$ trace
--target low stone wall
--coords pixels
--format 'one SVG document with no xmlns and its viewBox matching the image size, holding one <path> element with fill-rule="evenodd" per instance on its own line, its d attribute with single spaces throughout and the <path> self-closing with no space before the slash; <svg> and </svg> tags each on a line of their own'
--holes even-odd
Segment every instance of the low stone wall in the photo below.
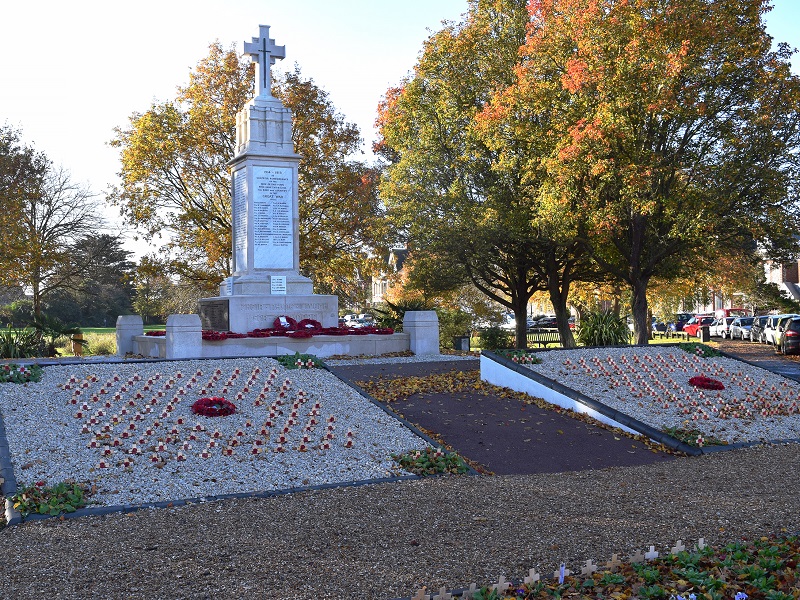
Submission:
<svg viewBox="0 0 800 600">
<path fill-rule="evenodd" d="M 312 354 L 322 358 L 338 355 L 370 355 L 375 356 L 388 353 L 409 351 L 410 345 L 410 335 L 406 333 L 397 333 L 390 335 L 315 336 L 307 339 L 295 339 L 284 337 L 230 339 L 218 341 L 203 341 L 199 353 L 193 357 L 208 358 L 218 358 L 292 355 L 298 352 L 302 354 Z M 160 358 L 178 358 L 174 356 L 168 356 L 166 338 L 140 335 L 134 337 L 135 352 L 145 357 Z"/>
<path fill-rule="evenodd" d="M 375 334 L 338 336 L 322 335 L 301 339 L 282 337 L 228 339 L 217 341 L 203 341 L 199 315 L 170 315 L 167 321 L 165 336 L 144 336 L 141 318 L 136 316 L 120 316 L 117 322 L 117 336 L 118 354 L 122 357 L 127 351 L 150 358 L 172 359 L 191 358 L 221 358 L 290 355 L 297 353 L 315 355 L 322 358 L 338 355 L 358 356 L 363 355 L 377 356 L 382 354 L 411 351 L 418 355 L 439 353 L 438 342 L 438 322 L 435 311 L 407 313 L 404 323 L 405 332 L 388 335 Z"/>
</svg>

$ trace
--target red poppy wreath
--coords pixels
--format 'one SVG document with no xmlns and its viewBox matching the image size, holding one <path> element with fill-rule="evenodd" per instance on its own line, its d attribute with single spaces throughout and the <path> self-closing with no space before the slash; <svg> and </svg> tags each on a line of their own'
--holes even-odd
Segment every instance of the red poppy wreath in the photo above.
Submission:
<svg viewBox="0 0 800 600">
<path fill-rule="evenodd" d="M 719 381 L 708 377 L 702 376 L 696 376 L 689 379 L 689 384 L 695 387 L 708 390 L 722 390 L 726 387 Z"/>
<path fill-rule="evenodd" d="M 193 413 L 209 417 L 227 416 L 233 414 L 236 410 L 236 406 L 231 402 L 223 398 L 217 397 L 201 398 L 192 404 L 191 409 Z"/>
</svg>

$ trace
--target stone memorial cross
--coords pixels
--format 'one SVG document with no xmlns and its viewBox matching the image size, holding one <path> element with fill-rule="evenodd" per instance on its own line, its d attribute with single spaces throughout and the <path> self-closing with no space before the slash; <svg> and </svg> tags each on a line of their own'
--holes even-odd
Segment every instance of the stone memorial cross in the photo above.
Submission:
<svg viewBox="0 0 800 600">
<path fill-rule="evenodd" d="M 252 37 L 252 42 L 244 42 L 244 53 L 249 54 L 252 62 L 257 64 L 256 73 L 256 96 L 263 96 L 272 97 L 271 90 L 271 76 L 270 69 L 271 65 L 275 64 L 276 59 L 285 59 L 285 46 L 277 46 L 274 39 L 269 39 L 269 32 L 270 26 L 266 25 L 259 25 L 259 37 Z"/>
</svg>

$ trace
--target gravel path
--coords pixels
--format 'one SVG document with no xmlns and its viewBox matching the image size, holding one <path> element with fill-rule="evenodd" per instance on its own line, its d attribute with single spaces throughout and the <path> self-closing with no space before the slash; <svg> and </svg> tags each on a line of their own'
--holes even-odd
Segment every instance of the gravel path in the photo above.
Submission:
<svg viewBox="0 0 800 600">
<path fill-rule="evenodd" d="M 410 595 L 423 584 L 432 589 L 489 583 L 500 575 L 519 579 L 533 566 L 545 572 L 565 561 L 572 570 L 589 558 L 604 562 L 614 553 L 626 555 L 653 545 L 662 552 L 680 539 L 689 545 L 701 537 L 712 543 L 796 530 L 800 491 L 796 478 L 787 476 L 799 459 L 798 445 L 747 449 L 655 465 L 588 472 L 514 477 L 459 477 L 321 491 L 267 499 L 226 501 L 173 509 L 25 524 L 0 531 L 0 550 L 6 558 L 0 574 L 0 594 L 4 598 L 291 598 L 389 598 Z"/>
<path fill-rule="evenodd" d="M 663 464 L 592 471 L 510 477 L 455 477 L 324 490 L 262 499 L 234 500 L 63 521 L 32 522 L 0 530 L 0 550 L 6 558 L 0 570 L 0 598 L 171 598 L 262 597 L 286 599 L 327 598 L 391 598 L 411 595 L 424 584 L 433 589 L 490 583 L 501 575 L 519 580 L 531 568 L 552 572 L 563 561 L 574 571 L 588 558 L 604 563 L 614 552 L 625 556 L 653 545 L 662 552 L 680 539 L 689 545 L 702 536 L 709 544 L 796 530 L 796 516 L 800 508 L 800 486 L 790 474 L 800 455 L 799 445 L 775 445 L 675 460 Z"/>
</svg>

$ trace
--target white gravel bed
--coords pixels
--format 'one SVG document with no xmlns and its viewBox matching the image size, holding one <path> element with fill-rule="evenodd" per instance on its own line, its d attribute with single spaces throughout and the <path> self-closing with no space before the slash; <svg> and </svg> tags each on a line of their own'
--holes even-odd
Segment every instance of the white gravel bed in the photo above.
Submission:
<svg viewBox="0 0 800 600">
<path fill-rule="evenodd" d="M 391 458 L 391 454 L 426 447 L 426 442 L 323 369 L 286 370 L 271 358 L 127 364 L 96 364 L 45 367 L 41 383 L 0 385 L 0 406 L 18 486 L 31 485 L 40 481 L 48 485 L 71 480 L 95 486 L 93 501 L 101 505 L 133 504 L 355 481 L 405 474 Z M 210 418 L 192 413 L 191 406 L 200 397 L 223 397 L 237 405 L 235 414 Z"/>
<path fill-rule="evenodd" d="M 332 366 L 362 365 L 379 364 L 408 363 L 431 362 L 456 361 L 461 360 L 475 360 L 479 358 L 478 356 L 466 355 L 456 355 L 440 354 L 438 355 L 416 355 L 408 357 L 381 357 L 371 358 L 324 360 L 325 364 Z"/>
<path fill-rule="evenodd" d="M 722 357 L 703 358 L 676 348 L 598 348 L 533 353 L 543 361 L 526 367 L 660 430 L 665 427 L 700 430 L 706 439 L 712 436 L 730 443 L 795 439 L 800 438 L 800 385 L 794 381 L 760 368 L 733 359 Z M 704 390 L 690 385 L 689 380 L 696 376 L 709 377 L 724 384 L 724 390 Z"/>
</svg>

